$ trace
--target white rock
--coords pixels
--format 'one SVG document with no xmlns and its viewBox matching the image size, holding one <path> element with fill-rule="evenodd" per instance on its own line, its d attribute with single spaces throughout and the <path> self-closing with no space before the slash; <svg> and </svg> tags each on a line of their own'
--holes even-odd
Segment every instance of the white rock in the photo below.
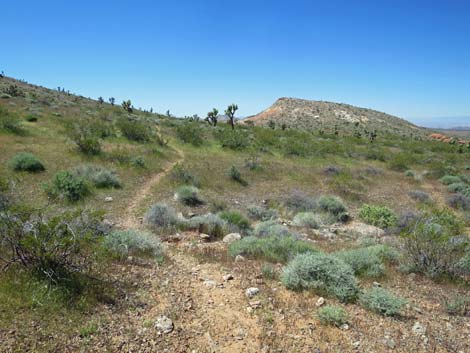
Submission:
<svg viewBox="0 0 470 353">
<path fill-rule="evenodd" d="M 323 297 L 321 297 L 317 300 L 316 305 L 317 307 L 321 307 L 323 304 L 324 306 L 325 300 Z"/>
<path fill-rule="evenodd" d="M 223 238 L 223 242 L 226 243 L 231 243 L 237 240 L 239 240 L 241 239 L 241 235 L 238 233 L 231 233 L 229 234 L 228 234 Z"/>
<path fill-rule="evenodd" d="M 241 255 L 237 255 L 235 258 L 235 262 L 241 262 L 245 260 L 246 259 L 242 256 Z"/>
<path fill-rule="evenodd" d="M 227 274 L 223 276 L 223 280 L 226 281 L 233 280 L 234 278 L 232 274 Z"/>
<path fill-rule="evenodd" d="M 247 289 L 246 289 L 245 293 L 248 298 L 251 298 L 258 294 L 260 290 L 258 290 L 260 289 L 255 287 L 251 287 Z"/>
<path fill-rule="evenodd" d="M 104 201 L 107 202 L 112 202 L 113 200 L 114 199 L 110 196 L 106 197 L 105 197 Z"/>
<path fill-rule="evenodd" d="M 165 316 L 159 316 L 155 322 L 155 328 L 164 333 L 168 333 L 172 332 L 174 327 L 173 323 L 171 319 Z"/>
<path fill-rule="evenodd" d="M 419 321 L 416 321 L 413 326 L 412 328 L 412 332 L 417 335 L 425 335 L 426 333 L 426 328 L 424 326 L 423 327 Z"/>
<path fill-rule="evenodd" d="M 206 280 L 202 283 L 207 287 L 212 288 L 216 286 L 218 284 L 213 280 Z"/>
</svg>

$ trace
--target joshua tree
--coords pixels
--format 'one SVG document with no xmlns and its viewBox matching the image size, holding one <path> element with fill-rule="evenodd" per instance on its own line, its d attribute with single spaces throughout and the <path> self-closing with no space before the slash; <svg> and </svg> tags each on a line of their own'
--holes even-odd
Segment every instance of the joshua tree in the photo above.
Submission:
<svg viewBox="0 0 470 353">
<path fill-rule="evenodd" d="M 104 103 L 104 99 L 100 96 L 99 98 L 98 96 L 98 100 L 99 104 L 103 104 Z"/>
<path fill-rule="evenodd" d="M 170 110 L 167 110 L 166 115 L 169 119 L 171 117 Z"/>
<path fill-rule="evenodd" d="M 276 126 L 275 121 L 271 120 L 269 120 L 268 125 L 270 128 L 274 130 Z"/>
<path fill-rule="evenodd" d="M 229 118 L 229 122 L 232 128 L 233 131 L 234 129 L 235 117 L 235 113 L 238 109 L 238 107 L 236 104 L 232 104 L 228 106 L 228 107 L 225 111 L 225 113 L 228 117 Z"/>
<path fill-rule="evenodd" d="M 113 107 L 115 103 L 115 98 L 114 97 L 110 97 L 108 100 Z"/>
<path fill-rule="evenodd" d="M 3 70 L 2 70 L 0 74 L 0 78 L 4 78 L 5 76 L 5 74 Z"/>
<path fill-rule="evenodd" d="M 123 101 L 122 104 L 123 109 L 130 113 L 132 113 L 133 112 L 131 100 L 126 100 L 128 101 Z"/>
<path fill-rule="evenodd" d="M 215 108 L 213 108 L 213 110 L 207 113 L 206 122 L 207 120 L 209 124 L 215 127 L 216 127 L 218 120 L 218 110 Z"/>
</svg>

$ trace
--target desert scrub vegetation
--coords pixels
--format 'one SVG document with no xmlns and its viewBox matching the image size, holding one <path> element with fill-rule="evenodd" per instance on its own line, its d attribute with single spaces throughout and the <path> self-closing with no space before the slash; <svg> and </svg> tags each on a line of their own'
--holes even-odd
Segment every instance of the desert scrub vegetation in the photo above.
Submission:
<svg viewBox="0 0 470 353">
<path fill-rule="evenodd" d="M 461 183 L 462 181 L 460 178 L 460 177 L 452 175 L 446 175 L 439 179 L 439 180 L 442 184 L 447 185 L 449 185 L 457 183 Z"/>
<path fill-rule="evenodd" d="M 199 193 L 199 189 L 193 186 L 184 185 L 177 189 L 176 194 L 176 198 L 177 200 L 185 205 L 190 206 L 198 206 L 204 204 L 204 200 L 200 197 Z"/>
<path fill-rule="evenodd" d="M 333 256 L 319 252 L 315 253 L 310 252 L 303 254 L 299 254 L 284 267 L 281 279 L 283 285 L 289 289 L 296 290 L 313 290 L 333 296 L 343 302 L 353 301 L 357 296 L 359 290 L 357 281 L 354 275 L 352 268 L 341 260 Z"/>
<path fill-rule="evenodd" d="M 182 122 L 176 129 L 176 135 L 178 139 L 185 143 L 190 144 L 194 146 L 201 146 L 204 141 L 203 135 L 203 131 L 200 125 L 196 122 Z"/>
<path fill-rule="evenodd" d="M 90 165 L 84 165 L 76 168 L 71 172 L 77 177 L 85 179 L 92 183 L 96 188 L 121 188 L 122 186 L 121 182 L 116 172 L 112 171 L 100 166 Z"/>
<path fill-rule="evenodd" d="M 229 232 L 229 226 L 227 222 L 219 216 L 214 214 L 208 213 L 208 214 L 191 218 L 186 222 L 186 227 L 190 229 L 195 229 L 202 233 L 210 235 L 213 238 L 218 238 L 222 237 Z"/>
<path fill-rule="evenodd" d="M 131 119 L 127 117 L 123 117 L 118 119 L 116 124 L 118 128 L 121 132 L 123 136 L 129 140 L 142 143 L 151 141 L 153 136 L 153 127 L 151 124 L 139 119 Z"/>
<path fill-rule="evenodd" d="M 98 135 L 96 130 L 94 129 L 94 125 L 87 120 L 78 120 L 66 124 L 67 133 L 69 137 L 75 144 L 80 152 L 89 155 L 97 155 L 101 153 L 101 141 Z"/>
<path fill-rule="evenodd" d="M 239 231 L 244 234 L 245 234 L 249 232 L 251 228 L 250 222 L 248 218 L 240 212 L 236 210 L 226 210 L 228 211 L 223 211 L 219 213 L 219 217 L 227 222 L 231 228 L 234 228 L 234 230 Z"/>
<path fill-rule="evenodd" d="M 291 236 L 285 236 L 280 238 L 276 236 L 268 236 L 263 238 L 259 238 L 254 236 L 248 236 L 234 242 L 229 246 L 229 254 L 234 257 L 238 255 L 247 256 L 253 258 L 259 258 L 276 263 L 276 262 L 285 263 L 296 255 L 302 253 L 318 251 L 310 243 L 296 239 Z"/>
<path fill-rule="evenodd" d="M 322 221 L 319 215 L 312 212 L 303 212 L 296 214 L 294 218 L 292 224 L 295 226 L 313 229 L 317 229 L 321 226 L 322 222 Z"/>
<path fill-rule="evenodd" d="M 253 205 L 247 208 L 247 212 L 249 217 L 254 220 L 266 221 L 276 219 L 278 218 L 278 211 L 275 209 L 269 208 L 271 209 L 266 209 L 266 208 Z"/>
<path fill-rule="evenodd" d="M 426 203 L 431 202 L 432 200 L 430 195 L 424 191 L 420 190 L 413 190 L 408 193 L 408 194 L 412 199 L 419 202 Z"/>
<path fill-rule="evenodd" d="M 129 229 L 125 230 L 116 230 L 105 236 L 103 244 L 106 249 L 115 257 L 123 260 L 130 256 L 148 257 L 157 261 L 161 261 L 164 256 L 164 250 L 163 245 L 157 237 L 149 233 L 140 231 L 133 229 Z"/>
<path fill-rule="evenodd" d="M 316 199 L 298 190 L 296 190 L 290 194 L 288 198 L 284 202 L 286 207 L 290 210 L 297 212 L 306 212 L 316 210 L 318 205 Z"/>
<path fill-rule="evenodd" d="M 253 234 L 257 237 L 266 237 L 271 236 L 282 237 L 291 235 L 291 233 L 287 227 L 281 224 L 274 220 L 270 220 L 268 221 L 260 222 L 255 226 Z"/>
<path fill-rule="evenodd" d="M 372 205 L 364 204 L 359 211 L 359 218 L 365 222 L 365 223 L 373 225 L 380 228 L 385 229 L 391 228 L 395 226 L 397 222 L 397 217 L 388 207 L 382 206 L 376 206 Z"/>
<path fill-rule="evenodd" d="M 407 301 L 403 299 L 394 295 L 387 290 L 379 287 L 375 287 L 364 291 L 359 295 L 359 303 L 365 308 L 373 312 L 386 316 L 395 316 L 399 315 L 406 302 Z"/>
<path fill-rule="evenodd" d="M 470 316 L 470 296 L 465 296 L 459 297 L 461 296 L 457 297 L 454 297 L 444 303 L 446 308 L 446 310 L 449 315 L 466 317 Z"/>
<path fill-rule="evenodd" d="M 238 183 L 243 186 L 247 186 L 248 184 L 248 183 L 242 176 L 240 171 L 235 166 L 231 166 L 228 172 L 229 177 L 234 181 Z"/>
<path fill-rule="evenodd" d="M 470 242 L 467 237 L 461 235 L 464 228 L 463 222 L 453 214 L 451 210 L 447 209 L 436 209 L 424 212 L 401 233 L 404 239 L 405 260 L 409 270 L 425 274 L 431 277 L 436 277 L 444 275 L 456 276 L 463 275 L 468 275 L 470 268 L 465 269 L 462 265 L 465 261 L 465 257 L 470 252 Z"/>
<path fill-rule="evenodd" d="M 43 164 L 34 154 L 27 152 L 22 152 L 13 156 L 10 161 L 10 165 L 13 170 L 18 171 L 25 171 L 34 173 L 46 170 Z"/>
<path fill-rule="evenodd" d="M 234 130 L 230 130 L 226 128 L 218 128 L 215 132 L 215 137 L 220 143 L 223 148 L 227 148 L 235 150 L 241 150 L 245 149 L 249 147 L 251 143 L 251 138 L 249 132 L 245 130 L 241 129 Z"/>
<path fill-rule="evenodd" d="M 85 179 L 81 177 L 75 175 L 69 171 L 60 171 L 54 175 L 52 182 L 44 185 L 45 190 L 48 195 L 53 198 L 58 199 L 65 199 L 70 202 L 75 202 L 80 200 L 91 193 L 91 186 L 89 182 Z"/>
<path fill-rule="evenodd" d="M 5 107 L 0 106 L 0 130 L 3 130 L 10 133 L 18 135 L 22 135 L 25 132 L 21 123 L 21 121 L 15 113 L 11 112 L 4 108 Z"/>
<path fill-rule="evenodd" d="M 333 220 L 334 221 L 346 222 L 349 218 L 349 214 L 346 206 L 342 200 L 338 197 L 334 196 L 321 196 L 318 201 L 318 206 L 320 210 L 330 215 Z"/>
<path fill-rule="evenodd" d="M 330 305 L 326 305 L 326 306 L 319 308 L 317 312 L 317 317 L 322 324 L 327 325 L 332 325 L 338 327 L 342 325 L 347 323 L 348 319 L 347 312 L 342 308 L 338 306 Z"/>
<path fill-rule="evenodd" d="M 178 225 L 180 221 L 177 216 L 176 211 L 171 207 L 163 203 L 157 203 L 152 205 L 145 215 L 144 220 L 147 225 L 154 231 L 161 231 L 175 229 Z"/>
<path fill-rule="evenodd" d="M 200 187 L 200 181 L 198 177 L 192 174 L 190 170 L 184 166 L 180 164 L 176 164 L 178 165 L 175 165 L 171 172 L 170 176 L 172 180 L 176 182 L 178 184 L 182 184 L 191 185 L 196 187 Z"/>
</svg>

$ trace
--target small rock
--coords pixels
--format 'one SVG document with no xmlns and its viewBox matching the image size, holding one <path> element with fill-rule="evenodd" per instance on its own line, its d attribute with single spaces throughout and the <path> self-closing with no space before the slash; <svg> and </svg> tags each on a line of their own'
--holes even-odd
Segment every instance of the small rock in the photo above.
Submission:
<svg viewBox="0 0 470 353">
<path fill-rule="evenodd" d="M 255 301 L 251 301 L 249 302 L 250 306 L 254 309 L 260 308 L 261 306 L 261 301 L 257 300 Z"/>
<path fill-rule="evenodd" d="M 207 241 L 211 239 L 211 236 L 207 234 L 203 233 L 200 233 L 199 236 L 201 239 Z"/>
<path fill-rule="evenodd" d="M 225 236 L 222 241 L 225 243 L 231 243 L 233 242 L 241 239 L 241 235 L 238 233 L 230 233 Z"/>
<path fill-rule="evenodd" d="M 349 330 L 349 325 L 348 324 L 344 324 L 340 326 L 340 329 L 343 330 Z"/>
<path fill-rule="evenodd" d="M 241 255 L 237 255 L 235 258 L 235 262 L 241 262 L 245 260 L 246 259 L 242 256 Z"/>
<path fill-rule="evenodd" d="M 360 347 L 360 341 L 356 341 L 354 343 L 353 341 L 353 346 L 356 350 L 357 349 Z"/>
<path fill-rule="evenodd" d="M 233 280 L 234 278 L 232 274 L 227 274 L 223 276 L 223 280 L 226 281 Z"/>
<path fill-rule="evenodd" d="M 252 298 L 253 297 L 259 293 L 259 288 L 253 287 L 251 287 L 245 290 L 247 291 L 245 293 L 248 298 Z"/>
<path fill-rule="evenodd" d="M 107 202 L 112 202 L 113 200 L 113 198 L 109 196 L 107 197 L 105 197 L 104 201 Z"/>
<path fill-rule="evenodd" d="M 425 335 L 426 333 L 426 328 L 424 326 L 423 327 L 419 321 L 416 321 L 413 326 L 412 328 L 412 332 L 416 335 Z"/>
<path fill-rule="evenodd" d="M 213 280 L 204 280 L 203 283 L 206 287 L 212 288 L 216 286 L 218 284 Z"/>
<path fill-rule="evenodd" d="M 172 332 L 174 328 L 174 325 L 171 319 L 165 316 L 159 316 L 155 322 L 155 328 L 162 332 L 167 334 L 168 333 Z"/>
<path fill-rule="evenodd" d="M 325 299 L 322 297 L 320 297 L 317 301 L 315 305 L 318 307 L 320 307 L 325 304 Z"/>
<path fill-rule="evenodd" d="M 377 287 L 375 288 L 381 287 L 381 284 L 379 282 L 375 282 L 374 280 L 373 285 L 373 287 Z"/>
</svg>

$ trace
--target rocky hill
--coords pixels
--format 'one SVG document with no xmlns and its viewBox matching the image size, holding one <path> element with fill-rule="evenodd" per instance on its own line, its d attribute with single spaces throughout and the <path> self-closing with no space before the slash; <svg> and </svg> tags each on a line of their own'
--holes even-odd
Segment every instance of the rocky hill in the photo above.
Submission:
<svg viewBox="0 0 470 353">
<path fill-rule="evenodd" d="M 251 121 L 256 125 L 272 125 L 281 126 L 311 130 L 331 130 L 336 128 L 340 131 L 353 132 L 355 128 L 363 128 L 370 131 L 377 130 L 377 132 L 386 132 L 403 135 L 418 134 L 423 134 L 424 130 L 403 119 L 381 112 L 370 109 L 352 106 L 347 104 L 291 98 L 280 98 L 269 108 L 258 114 L 247 118 L 245 122 Z"/>
</svg>

